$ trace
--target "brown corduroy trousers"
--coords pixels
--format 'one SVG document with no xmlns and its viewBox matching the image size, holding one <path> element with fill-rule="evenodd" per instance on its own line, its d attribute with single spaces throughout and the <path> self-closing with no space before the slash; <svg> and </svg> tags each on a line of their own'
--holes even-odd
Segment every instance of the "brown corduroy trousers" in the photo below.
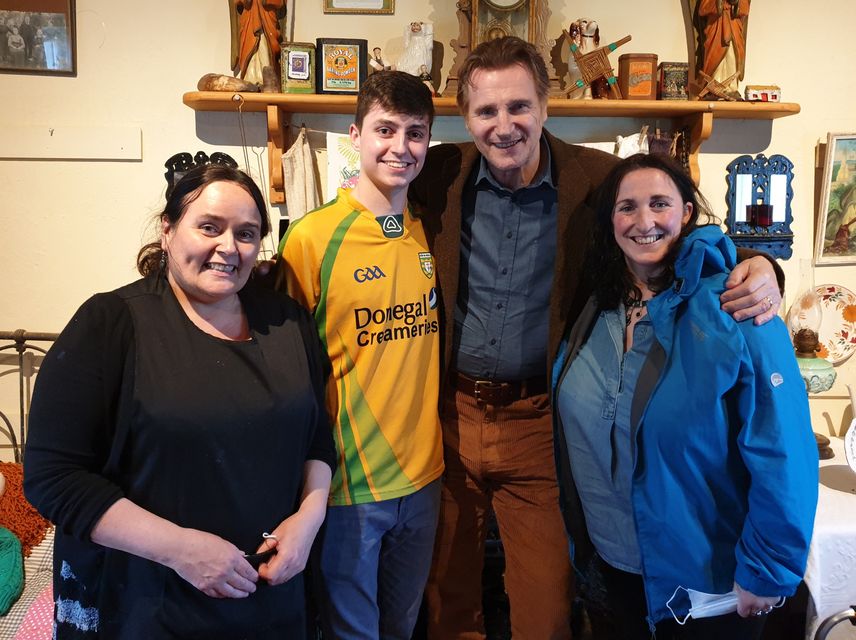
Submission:
<svg viewBox="0 0 856 640">
<path fill-rule="evenodd" d="M 564 640 L 571 637 L 569 617 L 572 594 L 572 579 L 567 536 L 559 513 L 549 396 L 545 394 L 534 395 L 503 406 L 486 405 L 455 389 L 446 389 L 443 400 L 443 436 L 446 467 L 432 569 L 426 591 L 429 614 L 428 637 L 432 640 L 485 639 L 482 611 L 482 573 L 487 516 L 491 505 L 495 511 L 505 552 L 505 587 L 509 597 L 512 634 L 515 640 Z"/>
</svg>

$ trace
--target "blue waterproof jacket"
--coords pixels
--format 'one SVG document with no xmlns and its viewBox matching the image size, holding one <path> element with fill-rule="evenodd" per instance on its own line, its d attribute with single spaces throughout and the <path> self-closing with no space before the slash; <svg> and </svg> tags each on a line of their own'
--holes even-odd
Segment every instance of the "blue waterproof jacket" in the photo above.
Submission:
<svg viewBox="0 0 856 640">
<path fill-rule="evenodd" d="M 708 593 L 729 593 L 734 582 L 759 596 L 792 596 L 804 572 L 817 502 L 818 456 L 810 422 L 806 390 L 800 375 L 787 329 L 779 317 L 759 327 L 750 320 L 738 322 L 720 309 L 719 296 L 736 257 L 734 247 L 717 226 L 702 226 L 687 236 L 675 266 L 676 278 L 672 287 L 653 298 L 646 308 L 656 336 L 636 384 L 631 413 L 634 461 L 631 495 L 651 625 L 671 615 L 666 605 L 678 586 Z M 570 470 L 561 418 L 555 411 L 554 432 L 561 506 L 571 540 L 572 558 L 583 582 L 594 551 L 585 528 L 585 519 Z M 553 395 L 599 314 L 593 298 L 569 331 L 553 370 Z M 689 603 L 685 597 L 671 602 L 676 615 L 685 616 Z"/>
</svg>

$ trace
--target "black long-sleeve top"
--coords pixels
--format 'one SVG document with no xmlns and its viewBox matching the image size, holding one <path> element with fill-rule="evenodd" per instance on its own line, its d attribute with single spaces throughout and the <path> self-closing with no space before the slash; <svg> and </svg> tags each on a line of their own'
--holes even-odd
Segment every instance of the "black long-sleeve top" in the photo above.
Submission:
<svg viewBox="0 0 856 640">
<path fill-rule="evenodd" d="M 217 534 L 250 554 L 260 545 L 262 532 L 271 530 L 298 509 L 304 463 L 314 458 L 335 466 L 335 451 L 323 400 L 325 378 L 318 335 L 308 314 L 288 297 L 248 285 L 239 293 L 253 337 L 247 342 L 224 341 L 201 331 L 187 318 L 164 278 L 149 277 L 110 293 L 95 295 L 80 308 L 44 360 L 34 391 L 25 459 L 25 494 L 41 513 L 57 524 L 54 582 L 58 638 L 92 637 L 93 626 L 105 637 L 138 638 L 167 637 L 241 638 L 289 628 L 302 615 L 303 601 L 300 579 L 275 587 L 262 584 L 248 599 L 209 599 L 165 566 L 90 542 L 91 531 L 105 511 L 122 496 L 175 524 Z"/>
</svg>

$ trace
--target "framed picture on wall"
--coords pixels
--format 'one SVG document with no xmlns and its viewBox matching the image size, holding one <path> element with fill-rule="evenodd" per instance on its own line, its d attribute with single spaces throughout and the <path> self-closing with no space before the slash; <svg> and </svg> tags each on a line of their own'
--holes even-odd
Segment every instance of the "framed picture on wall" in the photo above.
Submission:
<svg viewBox="0 0 856 640">
<path fill-rule="evenodd" d="M 394 14 L 395 0 L 322 0 L 324 13 L 368 14 Z"/>
<path fill-rule="evenodd" d="M 11 73 L 59 75 L 76 76 L 76 47 L 75 0 L 0 0 L 0 72 Z"/>
<path fill-rule="evenodd" d="M 827 142 L 821 195 L 816 234 L 815 253 L 815 264 L 856 264 L 856 134 L 837 134 L 829 133 Z"/>
<path fill-rule="evenodd" d="M 325 38 L 317 38 L 316 43 L 316 93 L 357 94 L 367 76 L 367 41 L 363 39 Z"/>
</svg>

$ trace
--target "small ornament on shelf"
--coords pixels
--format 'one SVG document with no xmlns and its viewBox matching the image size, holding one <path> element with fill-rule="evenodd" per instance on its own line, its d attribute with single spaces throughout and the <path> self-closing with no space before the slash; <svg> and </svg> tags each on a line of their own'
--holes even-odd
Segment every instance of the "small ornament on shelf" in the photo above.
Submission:
<svg viewBox="0 0 856 640">
<path fill-rule="evenodd" d="M 694 85 L 696 98 L 698 100 L 714 100 L 719 99 L 729 101 L 736 101 L 740 98 L 728 89 L 732 81 L 736 80 L 738 73 L 736 73 L 721 82 L 709 76 L 702 71 L 698 71 L 698 79 Z"/>
<path fill-rule="evenodd" d="M 657 55 L 645 53 L 629 53 L 619 56 L 619 88 L 624 99 L 657 100 Z"/>
<path fill-rule="evenodd" d="M 781 103 L 781 89 L 775 85 L 747 85 L 744 90 L 744 97 L 746 101 L 759 102 L 764 102 Z"/>
<path fill-rule="evenodd" d="M 281 65 L 282 73 L 281 84 L 283 93 L 295 93 L 310 94 L 315 93 L 315 47 L 314 43 L 294 42 L 283 42 L 282 47 L 282 54 Z"/>
<path fill-rule="evenodd" d="M 383 57 L 381 47 L 374 47 L 372 51 L 372 55 L 369 59 L 368 62 L 373 71 L 378 71 L 389 70 L 392 68 Z"/>
<path fill-rule="evenodd" d="M 674 62 L 661 62 L 658 66 L 658 98 L 661 100 L 688 100 L 688 95 L 687 91 L 688 83 L 688 63 Z"/>
<path fill-rule="evenodd" d="M 607 82 L 612 98 L 617 99 L 622 99 L 622 94 L 618 87 L 618 80 L 608 58 L 608 53 L 614 52 L 618 48 L 632 39 L 630 35 L 610 44 L 584 54 L 567 31 L 563 29 L 566 41 L 570 43 L 570 50 L 579 69 L 582 77 L 575 82 L 568 90 L 568 96 L 579 90 L 589 87 L 599 79 L 603 79 Z"/>
</svg>

